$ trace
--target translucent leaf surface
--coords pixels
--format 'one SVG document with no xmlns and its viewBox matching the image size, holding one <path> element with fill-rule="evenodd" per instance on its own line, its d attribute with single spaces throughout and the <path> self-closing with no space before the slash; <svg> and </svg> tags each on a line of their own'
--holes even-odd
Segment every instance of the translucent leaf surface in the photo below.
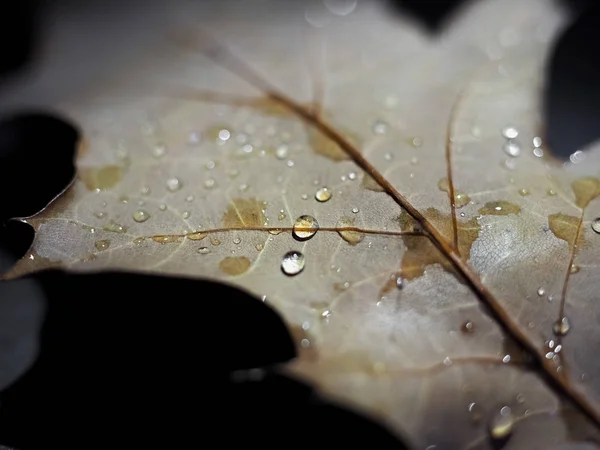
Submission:
<svg viewBox="0 0 600 450">
<path fill-rule="evenodd" d="M 408 436 L 417 448 L 492 448 L 494 439 L 509 434 L 506 448 L 536 448 L 596 438 L 600 419 L 600 368 L 590 348 L 600 341 L 594 293 L 596 234 L 590 225 L 597 212 L 600 189 L 598 156 L 591 150 L 584 165 L 577 154 L 568 165 L 559 165 L 545 154 L 538 104 L 548 46 L 563 20 L 551 1 L 489 1 L 474 3 L 440 38 L 427 37 L 415 24 L 391 16 L 378 3 L 328 2 L 287 9 L 268 2 L 204 11 L 188 11 L 183 25 L 164 33 L 172 48 L 109 86 L 94 86 L 93 95 L 52 105 L 81 126 L 83 136 L 76 160 L 78 175 L 72 186 L 41 213 L 24 220 L 37 230 L 31 251 L 5 276 L 9 278 L 56 266 L 78 271 L 120 269 L 216 279 L 248 290 L 281 312 L 297 341 L 301 356 L 285 369 L 313 382 L 324 392 L 362 409 Z"/>
</svg>

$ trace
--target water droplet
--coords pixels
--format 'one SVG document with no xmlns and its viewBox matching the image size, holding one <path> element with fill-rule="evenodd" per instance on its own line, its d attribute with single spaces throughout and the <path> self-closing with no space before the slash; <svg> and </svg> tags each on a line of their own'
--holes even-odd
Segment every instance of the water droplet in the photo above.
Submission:
<svg viewBox="0 0 600 450">
<path fill-rule="evenodd" d="M 209 178 L 204 181 L 204 187 L 208 189 L 214 188 L 216 186 L 216 182 L 213 178 Z"/>
<path fill-rule="evenodd" d="M 188 239 L 196 241 L 204 239 L 208 234 L 207 232 L 199 231 L 197 232 L 191 233 L 186 235 L 186 236 Z"/>
<path fill-rule="evenodd" d="M 345 16 L 353 12 L 357 5 L 357 0 L 324 0 L 324 4 L 327 9 L 332 13 L 339 16 Z"/>
<path fill-rule="evenodd" d="M 183 237 L 178 235 L 157 235 L 150 238 L 155 242 L 161 244 L 174 243 L 178 243 L 182 241 Z"/>
<path fill-rule="evenodd" d="M 178 191 L 182 187 L 182 183 L 178 178 L 174 177 L 167 179 L 167 189 L 172 192 Z"/>
<path fill-rule="evenodd" d="M 591 227 L 593 231 L 600 234 L 600 216 L 599 218 L 595 218 L 591 223 Z"/>
<path fill-rule="evenodd" d="M 542 143 L 542 139 L 543 138 L 535 136 L 537 137 L 534 137 L 532 142 L 534 147 L 537 148 L 541 147 L 543 142 Z"/>
<path fill-rule="evenodd" d="M 233 239 L 233 243 L 236 244 L 236 245 L 241 243 L 241 239 L 238 237 L 237 237 Z"/>
<path fill-rule="evenodd" d="M 289 154 L 289 149 L 288 145 L 284 144 L 279 144 L 275 150 L 275 152 L 276 158 L 282 160 L 287 158 Z"/>
<path fill-rule="evenodd" d="M 332 195 L 331 191 L 326 187 L 321 187 L 323 188 L 318 189 L 315 195 L 315 199 L 320 202 L 325 202 L 331 199 Z"/>
<path fill-rule="evenodd" d="M 350 172 L 348 175 L 348 179 L 351 180 L 355 180 L 357 177 L 357 173 L 355 172 Z"/>
<path fill-rule="evenodd" d="M 159 206 L 159 210 L 162 211 L 166 211 L 167 209 L 167 205 L 165 204 L 160 204 Z"/>
<path fill-rule="evenodd" d="M 571 154 L 569 158 L 572 163 L 575 164 L 582 162 L 585 158 L 586 154 L 582 151 L 580 150 L 578 150 Z"/>
<path fill-rule="evenodd" d="M 373 125 L 372 129 L 373 133 L 378 135 L 382 135 L 386 133 L 388 129 L 388 125 L 385 121 L 377 120 Z"/>
<path fill-rule="evenodd" d="M 207 247 L 200 247 L 199 249 L 198 247 L 197 253 L 202 254 L 207 254 L 211 252 L 211 250 Z"/>
<path fill-rule="evenodd" d="M 308 198 L 308 194 L 302 194 L 301 197 L 303 200 L 307 200 Z"/>
<path fill-rule="evenodd" d="M 296 164 L 295 163 L 293 160 L 288 160 L 286 163 L 287 166 L 291 168 L 292 167 Z"/>
<path fill-rule="evenodd" d="M 404 281 L 402 277 L 400 276 L 396 276 L 396 280 L 395 281 L 396 287 L 398 290 L 402 290 L 404 286 Z"/>
<path fill-rule="evenodd" d="M 391 153 L 387 153 L 384 155 L 384 159 L 387 161 L 391 161 L 393 159 L 393 155 Z"/>
<path fill-rule="evenodd" d="M 349 230 L 348 228 L 355 228 L 355 219 L 347 217 L 341 217 L 338 221 L 336 226 L 339 230 L 338 229 L 338 234 L 347 242 L 351 245 L 355 245 L 359 243 L 364 239 L 364 235 L 361 231 L 355 230 Z"/>
<path fill-rule="evenodd" d="M 554 333 L 558 336 L 563 336 L 567 334 L 569 332 L 570 328 L 570 324 L 569 319 L 565 316 L 560 319 L 554 324 L 553 329 Z"/>
<path fill-rule="evenodd" d="M 184 211 L 181 216 L 182 216 L 183 219 L 188 219 L 190 217 L 191 213 L 188 211 Z"/>
<path fill-rule="evenodd" d="M 147 211 L 139 209 L 140 210 L 136 210 L 133 214 L 133 220 L 139 223 L 145 222 L 146 221 L 150 218 L 150 214 Z"/>
<path fill-rule="evenodd" d="M 496 416 L 492 420 L 490 424 L 490 434 L 493 439 L 498 440 L 506 439 L 511 433 L 513 428 L 514 423 L 514 419 L 511 408 L 505 405 Z"/>
<path fill-rule="evenodd" d="M 411 145 L 416 148 L 421 146 L 423 142 L 422 138 L 418 137 L 414 137 L 411 142 Z"/>
<path fill-rule="evenodd" d="M 293 228 L 293 235 L 296 239 L 301 240 L 307 240 L 313 237 L 319 229 L 319 225 L 317 220 L 313 217 L 309 215 L 302 215 L 296 219 Z"/>
<path fill-rule="evenodd" d="M 126 233 L 127 231 L 127 227 L 117 223 L 111 220 L 108 224 L 102 228 L 106 231 L 118 233 Z"/>
<path fill-rule="evenodd" d="M 215 238 L 211 240 L 211 244 L 214 246 L 218 246 L 222 243 L 221 242 L 219 239 Z"/>
<path fill-rule="evenodd" d="M 580 266 L 574 263 L 573 263 L 570 268 L 570 273 L 573 274 L 578 273 L 580 270 Z"/>
<path fill-rule="evenodd" d="M 262 251 L 264 247 L 265 246 L 261 243 L 257 243 L 255 246 L 256 250 L 258 251 Z"/>
<path fill-rule="evenodd" d="M 521 188 L 523 189 L 519 189 L 518 194 L 522 196 L 526 196 L 530 194 L 530 191 L 526 188 Z"/>
<path fill-rule="evenodd" d="M 450 357 L 445 357 L 443 361 L 443 364 L 447 366 L 448 366 L 452 365 L 452 361 Z"/>
<path fill-rule="evenodd" d="M 231 133 L 229 130 L 225 129 L 221 129 L 218 133 L 218 140 L 225 142 L 230 139 L 231 135 Z"/>
<path fill-rule="evenodd" d="M 412 156 L 414 157 L 411 157 L 410 162 L 413 166 L 414 165 L 418 164 L 418 160 L 419 161 L 417 157 L 416 156 Z"/>
<path fill-rule="evenodd" d="M 353 207 L 355 208 L 352 208 L 352 212 L 355 214 L 359 213 L 359 209 L 357 207 Z"/>
<path fill-rule="evenodd" d="M 543 287 L 539 287 L 537 291 L 537 295 L 541 297 L 542 296 L 545 294 L 545 291 Z"/>
<path fill-rule="evenodd" d="M 543 157 L 544 153 L 543 149 L 538 147 L 533 150 L 534 157 L 535 156 L 539 158 Z"/>
<path fill-rule="evenodd" d="M 190 132 L 188 136 L 188 144 L 192 145 L 196 145 L 200 143 L 201 138 L 201 134 L 198 132 Z"/>
<path fill-rule="evenodd" d="M 140 189 L 140 193 L 143 195 L 149 195 L 151 193 L 151 189 L 150 188 L 145 186 Z"/>
<path fill-rule="evenodd" d="M 503 148 L 504 152 L 510 156 L 515 157 L 519 156 L 521 152 L 521 148 L 519 144 L 517 142 L 510 140 L 503 145 Z"/>
<path fill-rule="evenodd" d="M 511 359 L 511 356 L 508 354 L 506 355 L 502 358 L 502 362 L 505 363 L 509 363 Z"/>
<path fill-rule="evenodd" d="M 268 230 L 269 234 L 274 235 L 278 235 L 282 233 L 284 231 L 281 229 L 276 228 L 274 229 L 270 229 Z"/>
<path fill-rule="evenodd" d="M 286 253 L 283 257 L 282 261 L 281 266 L 282 271 L 287 275 L 292 276 L 299 274 L 304 269 L 305 265 L 305 257 L 301 252 L 297 251 L 291 251 Z"/>
<path fill-rule="evenodd" d="M 161 158 L 166 154 L 167 148 L 166 150 L 166 145 L 163 143 L 158 143 L 153 147 L 152 154 L 156 159 Z"/>
<path fill-rule="evenodd" d="M 216 163 L 214 161 L 210 160 L 205 164 L 205 168 L 208 170 L 211 170 L 215 168 L 216 167 Z"/>
<path fill-rule="evenodd" d="M 477 422 L 481 421 L 482 415 L 483 415 L 480 406 L 473 402 L 468 404 L 468 411 L 470 415 L 472 421 Z"/>
<path fill-rule="evenodd" d="M 461 329 L 464 333 L 473 333 L 475 330 L 475 326 L 473 322 L 471 321 L 467 321 L 462 324 Z"/>
<path fill-rule="evenodd" d="M 105 218 L 107 214 L 104 212 L 95 212 L 94 215 L 96 217 L 99 219 L 101 219 Z"/>
<path fill-rule="evenodd" d="M 99 251 L 103 251 L 109 248 L 110 244 L 110 240 L 96 240 L 94 244 L 96 249 Z"/>
<path fill-rule="evenodd" d="M 551 189 L 547 189 L 547 195 L 550 196 L 556 196 L 557 194 L 555 190 L 550 188 Z"/>
<path fill-rule="evenodd" d="M 502 136 L 506 139 L 514 139 L 519 135 L 518 131 L 515 127 L 511 126 L 508 126 L 502 129 Z"/>
</svg>

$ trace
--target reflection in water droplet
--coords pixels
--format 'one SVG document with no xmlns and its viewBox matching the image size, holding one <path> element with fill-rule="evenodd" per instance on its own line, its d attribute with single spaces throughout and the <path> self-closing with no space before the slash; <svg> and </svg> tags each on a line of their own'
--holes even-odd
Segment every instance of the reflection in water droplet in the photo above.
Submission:
<svg viewBox="0 0 600 450">
<path fill-rule="evenodd" d="M 297 251 L 291 251 L 286 253 L 283 257 L 282 261 L 281 266 L 282 271 L 287 275 L 292 276 L 299 274 L 304 269 L 305 265 L 305 257 L 301 252 Z"/>
<path fill-rule="evenodd" d="M 502 129 L 502 136 L 506 139 L 515 139 L 518 135 L 518 131 L 515 127 L 509 126 L 508 126 Z"/>
<path fill-rule="evenodd" d="M 591 224 L 591 227 L 593 231 L 600 234 L 600 217 L 594 219 Z"/>
<path fill-rule="evenodd" d="M 505 153 L 511 156 L 515 157 L 520 155 L 521 151 L 520 145 L 515 141 L 511 141 L 513 140 L 507 142 L 503 145 L 503 149 Z"/>
<path fill-rule="evenodd" d="M 167 180 L 167 189 L 172 192 L 174 192 L 180 189 L 181 189 L 182 185 L 181 181 L 177 178 L 176 177 L 172 177 Z"/>
<path fill-rule="evenodd" d="M 200 247 L 199 249 L 198 247 L 197 253 L 202 254 L 207 254 L 211 252 L 209 248 L 207 247 Z"/>
<path fill-rule="evenodd" d="M 150 218 L 150 214 L 147 211 L 139 209 L 140 210 L 136 210 L 133 214 L 133 220 L 139 223 L 145 222 L 146 221 Z"/>
<path fill-rule="evenodd" d="M 563 336 L 567 334 L 569 332 L 570 328 L 570 324 L 569 319 L 565 316 L 560 319 L 554 324 L 553 329 L 554 333 L 558 336 Z M 555 352 L 557 352 L 556 349 Z"/>
<path fill-rule="evenodd" d="M 110 240 L 96 240 L 94 246 L 95 244 L 95 248 L 99 251 L 103 251 L 109 248 L 110 244 Z"/>
<path fill-rule="evenodd" d="M 323 187 L 318 190 L 317 191 L 315 195 L 315 199 L 320 202 L 325 202 L 332 198 L 332 194 L 331 192 L 327 187 Z"/>
<path fill-rule="evenodd" d="M 496 440 L 500 440 L 505 439 L 511 435 L 514 424 L 514 417 L 510 407 L 504 406 L 496 416 L 495 415 L 490 424 L 490 434 L 492 438 Z"/>
<path fill-rule="evenodd" d="M 315 235 L 319 228 L 318 221 L 313 217 L 309 215 L 302 215 L 296 219 L 293 228 L 293 235 L 296 239 L 301 240 L 306 240 L 311 238 Z"/>
</svg>

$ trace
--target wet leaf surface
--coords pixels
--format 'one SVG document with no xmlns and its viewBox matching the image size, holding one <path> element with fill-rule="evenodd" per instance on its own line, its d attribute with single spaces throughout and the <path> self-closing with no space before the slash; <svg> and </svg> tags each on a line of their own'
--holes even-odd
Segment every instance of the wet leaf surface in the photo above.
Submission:
<svg viewBox="0 0 600 450">
<path fill-rule="evenodd" d="M 112 269 L 207 278 L 242 287 L 278 310 L 296 339 L 299 357 L 283 369 L 312 383 L 325 393 L 375 417 L 422 448 L 533 448 L 597 439 L 600 420 L 600 366 L 589 349 L 600 340 L 595 303 L 596 232 L 592 224 L 598 213 L 600 155 L 593 148 L 564 165 L 551 158 L 545 145 L 539 103 L 548 46 L 566 19 L 549 2 L 481 1 L 465 11 L 440 38 L 432 38 L 411 22 L 390 18 L 378 4 L 361 3 L 347 10 L 330 6 L 284 9 L 267 3 L 268 14 L 240 7 L 206 12 L 193 24 L 168 35 L 174 48 L 167 60 L 157 58 L 149 88 L 136 75 L 74 101 L 52 105 L 81 127 L 82 136 L 76 162 L 78 176 L 70 188 L 44 210 L 26 220 L 37 232 L 30 252 L 6 274 L 7 279 L 53 267 L 85 272 Z"/>
</svg>

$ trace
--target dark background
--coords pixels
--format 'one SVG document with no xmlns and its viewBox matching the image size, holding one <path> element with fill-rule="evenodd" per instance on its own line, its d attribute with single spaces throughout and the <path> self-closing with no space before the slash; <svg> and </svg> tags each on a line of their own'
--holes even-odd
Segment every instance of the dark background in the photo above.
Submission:
<svg viewBox="0 0 600 450">
<path fill-rule="evenodd" d="M 405 445 L 384 428 L 315 394 L 312 388 L 279 374 L 272 366 L 295 357 L 294 344 L 279 317 L 264 304 L 233 288 L 203 281 L 110 273 L 98 275 L 70 275 L 54 270 L 34 277 L 0 284 L 0 390 L 0 443 L 20 449 L 122 447 L 244 444 L 270 447 L 368 443 L 379 448 L 401 448 Z M 70 125 L 42 111 L 18 111 L 0 123 L 0 272 L 28 250 L 33 234 L 27 226 L 7 221 L 12 217 L 31 215 L 44 206 L 66 186 L 75 172 L 72 163 L 77 131 Z M 563 158 L 600 136 L 600 44 L 591 31 L 600 28 L 600 15 L 593 1 L 563 1 L 576 12 L 576 19 L 557 42 L 548 72 L 546 95 L 546 139 L 556 156 Z M 37 31 L 48 1 L 27 0 L 4 5 L 0 14 L 0 102 L 4 87 L 29 67 L 40 44 Z M 436 33 L 452 15 L 460 1 L 411 1 L 388 1 L 390 14 L 411 13 Z"/>
</svg>

